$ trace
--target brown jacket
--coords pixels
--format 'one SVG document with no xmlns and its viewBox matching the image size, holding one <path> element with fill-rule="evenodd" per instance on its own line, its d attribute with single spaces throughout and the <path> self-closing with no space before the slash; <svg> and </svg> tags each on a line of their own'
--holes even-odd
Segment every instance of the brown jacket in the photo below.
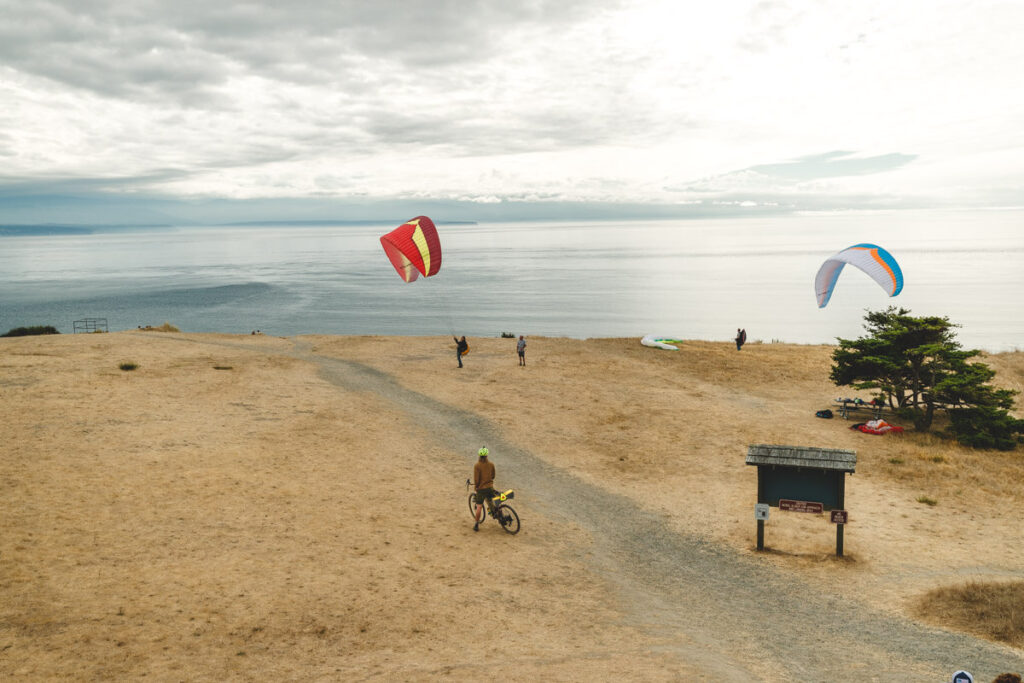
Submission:
<svg viewBox="0 0 1024 683">
<path fill-rule="evenodd" d="M 474 465 L 474 488 L 477 490 L 492 488 L 496 473 L 494 464 L 485 459 L 481 459 Z"/>
</svg>

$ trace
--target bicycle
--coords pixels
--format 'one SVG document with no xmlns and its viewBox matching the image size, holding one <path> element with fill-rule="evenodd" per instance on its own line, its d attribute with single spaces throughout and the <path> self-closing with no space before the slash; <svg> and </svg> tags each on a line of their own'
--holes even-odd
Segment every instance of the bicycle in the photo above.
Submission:
<svg viewBox="0 0 1024 683">
<path fill-rule="evenodd" d="M 495 519 L 507 533 L 514 535 L 520 530 L 520 522 L 517 512 L 506 502 L 514 497 L 514 490 L 509 490 L 498 494 L 481 506 L 481 515 L 479 522 L 485 521 L 489 509 L 491 517 Z M 470 491 L 468 500 L 470 515 L 476 520 L 476 511 L 475 492 Z M 467 479 L 467 489 L 472 486 L 471 481 Z"/>
</svg>

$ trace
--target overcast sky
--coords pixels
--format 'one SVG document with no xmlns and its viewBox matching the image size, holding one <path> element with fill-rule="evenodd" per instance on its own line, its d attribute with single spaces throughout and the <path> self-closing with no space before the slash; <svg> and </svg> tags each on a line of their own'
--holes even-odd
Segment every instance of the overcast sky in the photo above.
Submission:
<svg viewBox="0 0 1024 683">
<path fill-rule="evenodd" d="M 102 207 L 150 205 L 169 215 L 202 219 L 320 217 L 341 206 L 459 206 L 452 218 L 529 215 L 539 205 L 615 210 L 605 204 L 701 210 L 723 206 L 757 210 L 943 206 L 1021 206 L 1024 194 L 1024 3 L 843 0 L 784 2 L 656 0 L 365 0 L 258 2 L 195 0 L 0 0 L 0 223 L 98 217 Z"/>
</svg>

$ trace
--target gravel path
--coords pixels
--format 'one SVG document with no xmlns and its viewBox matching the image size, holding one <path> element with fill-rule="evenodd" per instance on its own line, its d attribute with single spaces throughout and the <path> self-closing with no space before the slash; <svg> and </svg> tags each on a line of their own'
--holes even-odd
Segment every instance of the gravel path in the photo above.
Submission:
<svg viewBox="0 0 1024 683">
<path fill-rule="evenodd" d="M 632 500 L 587 483 L 547 462 L 544 458 L 503 440 L 497 427 L 478 415 L 437 401 L 402 387 L 392 376 L 364 365 L 312 354 L 308 344 L 299 341 L 294 356 L 315 363 L 324 379 L 347 390 L 373 392 L 418 421 L 431 424 L 439 446 L 471 455 L 482 442 L 500 455 L 502 480 L 514 484 L 525 531 L 529 528 L 529 511 L 536 510 L 554 520 L 570 520 L 591 534 L 594 544 L 585 550 L 592 569 L 617 589 L 616 601 L 632 610 L 629 618 L 650 632 L 653 638 L 706 671 L 712 680 L 849 681 L 946 681 L 960 667 L 971 671 L 980 683 L 1001 672 L 1024 670 L 1023 652 L 972 637 L 929 627 L 835 597 L 734 550 L 669 530 L 661 517 L 644 510 Z M 467 472 L 475 458 L 467 455 Z"/>
</svg>

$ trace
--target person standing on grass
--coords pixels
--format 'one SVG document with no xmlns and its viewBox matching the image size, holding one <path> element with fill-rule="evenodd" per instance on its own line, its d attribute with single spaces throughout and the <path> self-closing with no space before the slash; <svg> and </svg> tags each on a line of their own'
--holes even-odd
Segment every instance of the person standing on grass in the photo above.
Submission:
<svg viewBox="0 0 1024 683">
<path fill-rule="evenodd" d="M 468 352 L 468 344 L 464 335 L 461 339 L 453 338 L 456 342 L 457 346 L 457 353 L 458 367 L 461 368 L 463 367 L 462 358 L 463 355 Z"/>
<path fill-rule="evenodd" d="M 520 335 L 517 344 L 517 352 L 519 360 L 519 366 L 526 366 L 525 358 L 525 354 L 526 342 L 523 335 Z"/>
</svg>

